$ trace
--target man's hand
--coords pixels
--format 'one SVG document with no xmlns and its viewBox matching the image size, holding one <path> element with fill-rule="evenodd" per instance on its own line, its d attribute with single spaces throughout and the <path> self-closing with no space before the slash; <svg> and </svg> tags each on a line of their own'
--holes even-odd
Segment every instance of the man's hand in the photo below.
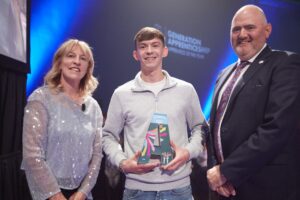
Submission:
<svg viewBox="0 0 300 200">
<path fill-rule="evenodd" d="M 236 192 L 234 188 L 221 173 L 219 164 L 215 166 L 207 171 L 207 178 L 209 186 L 212 190 L 218 192 L 220 195 L 228 197 L 231 195 L 235 196 L 236 194 Z"/>
<path fill-rule="evenodd" d="M 148 163 L 144 164 L 138 164 L 137 161 L 141 153 L 139 150 L 133 157 L 126 160 L 123 160 L 120 165 L 120 167 L 124 173 L 130 173 L 141 174 L 146 173 L 151 171 L 156 167 L 160 165 L 160 162 L 158 161 Z"/>
<path fill-rule="evenodd" d="M 217 192 L 221 195 L 227 197 L 232 196 L 230 195 L 235 196 L 236 194 L 236 192 L 233 186 L 227 181 L 226 183 L 216 189 Z"/>
<path fill-rule="evenodd" d="M 170 144 L 173 149 L 175 152 L 175 157 L 171 162 L 166 165 L 161 167 L 163 170 L 174 171 L 176 170 L 183 165 L 188 161 L 190 156 L 188 150 L 184 148 L 179 147 L 172 141 L 170 141 Z"/>
<path fill-rule="evenodd" d="M 221 174 L 220 167 L 221 166 L 217 165 L 207 171 L 207 177 L 208 183 L 210 187 L 213 191 L 216 191 L 217 188 L 221 186 L 227 181 L 225 177 Z"/>
<path fill-rule="evenodd" d="M 86 195 L 84 193 L 80 192 L 77 192 L 73 194 L 72 195 L 69 199 L 70 200 L 85 200 L 86 199 Z"/>
</svg>

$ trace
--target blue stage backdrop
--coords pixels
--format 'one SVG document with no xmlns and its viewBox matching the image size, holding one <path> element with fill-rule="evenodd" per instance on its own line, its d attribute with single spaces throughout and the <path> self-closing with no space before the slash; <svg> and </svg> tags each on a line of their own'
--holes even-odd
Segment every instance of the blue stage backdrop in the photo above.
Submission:
<svg viewBox="0 0 300 200">
<path fill-rule="evenodd" d="M 107 110 L 110 98 L 115 88 L 133 78 L 139 69 L 139 64 L 133 60 L 132 53 L 134 47 L 133 38 L 135 33 L 144 26 L 155 26 L 164 32 L 167 38 L 167 45 L 169 49 L 169 55 L 164 62 L 164 67 L 171 75 L 192 83 L 195 87 L 200 98 L 201 104 L 206 116 L 209 117 L 209 113 L 214 82 L 220 70 L 237 59 L 231 48 L 229 38 L 231 19 L 235 11 L 241 6 L 249 3 L 259 5 L 265 10 L 269 20 L 273 26 L 273 32 L 269 41 L 272 48 L 283 49 L 300 52 L 300 6 L 297 1 L 269 0 L 245 1 L 229 0 L 225 1 L 213 0 L 153 0 L 149 1 L 133 0 L 75 0 L 71 2 L 67 0 L 49 0 L 45 1 L 31 0 L 31 73 L 28 78 L 27 94 L 31 93 L 34 89 L 43 83 L 43 77 L 49 69 L 54 51 L 63 41 L 69 38 L 76 38 L 87 41 L 93 48 L 96 64 L 95 74 L 101 83 L 94 95 L 101 105 L 105 114 Z"/>
</svg>

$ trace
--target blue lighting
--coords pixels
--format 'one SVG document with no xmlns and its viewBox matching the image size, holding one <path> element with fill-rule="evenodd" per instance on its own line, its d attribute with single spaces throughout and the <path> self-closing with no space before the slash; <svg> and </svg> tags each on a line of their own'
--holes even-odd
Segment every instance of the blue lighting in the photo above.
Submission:
<svg viewBox="0 0 300 200">
<path fill-rule="evenodd" d="M 35 88 L 41 85 L 43 81 L 43 77 L 50 67 L 51 60 L 55 51 L 60 44 L 64 41 L 71 30 L 77 19 L 80 15 L 78 13 L 80 9 L 82 9 L 83 5 L 88 3 L 87 1 L 81 0 L 46 0 L 48 1 L 33 0 L 31 4 L 31 17 L 30 32 L 31 52 L 30 56 L 31 62 L 31 74 L 28 74 L 27 85 L 27 95 L 31 93 Z"/>
<path fill-rule="evenodd" d="M 216 73 L 210 88 L 208 92 L 208 96 L 206 102 L 205 100 L 203 112 L 207 120 L 209 119 L 210 115 L 210 110 L 211 110 L 213 94 L 214 90 L 215 82 L 219 73 L 220 73 L 222 69 L 223 69 L 230 64 L 236 61 L 237 59 L 237 57 L 232 48 L 230 44 L 229 43 L 228 49 L 226 53 L 227 53 L 224 59 L 222 59 L 223 61 L 217 69 Z"/>
<path fill-rule="evenodd" d="M 299 2 L 300 1 L 295 0 L 293 1 L 289 0 L 291 1 L 281 0 L 259 0 L 259 4 L 263 6 L 264 4 L 264 6 L 268 6 L 276 8 L 284 8 L 293 9 L 298 6 L 300 5 Z"/>
</svg>

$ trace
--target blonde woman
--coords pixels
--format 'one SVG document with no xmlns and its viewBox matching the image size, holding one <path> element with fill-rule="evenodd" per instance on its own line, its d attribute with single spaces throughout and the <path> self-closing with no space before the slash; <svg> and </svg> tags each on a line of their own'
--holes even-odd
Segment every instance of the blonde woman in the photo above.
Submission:
<svg viewBox="0 0 300 200">
<path fill-rule="evenodd" d="M 37 89 L 29 96 L 25 110 L 23 130 L 23 158 L 22 167 L 25 171 L 32 198 L 36 200 L 42 200 L 46 199 L 55 200 L 75 200 L 92 199 L 91 190 L 96 182 L 101 163 L 102 155 L 102 123 L 103 119 L 102 112 L 97 102 L 91 95 L 98 85 L 97 79 L 93 76 L 94 62 L 93 55 L 90 46 L 85 42 L 74 39 L 70 39 L 63 43 L 56 52 L 53 59 L 53 65 L 51 69 L 44 78 L 45 82 L 44 86 Z"/>
</svg>

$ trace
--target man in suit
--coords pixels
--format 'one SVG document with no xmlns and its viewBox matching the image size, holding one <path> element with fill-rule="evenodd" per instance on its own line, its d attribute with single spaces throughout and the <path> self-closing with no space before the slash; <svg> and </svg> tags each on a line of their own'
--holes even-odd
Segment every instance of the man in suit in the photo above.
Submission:
<svg viewBox="0 0 300 200">
<path fill-rule="evenodd" d="M 238 61 L 224 69 L 219 76 L 216 83 L 210 121 L 210 133 L 208 139 L 208 166 L 207 177 L 211 190 L 215 191 L 219 199 L 256 200 L 300 200 L 300 169 L 299 164 L 300 152 L 296 147 L 300 145 L 299 134 L 296 130 L 300 120 L 300 55 L 294 53 L 272 50 L 266 43 L 271 33 L 272 27 L 267 21 L 265 14 L 259 7 L 252 5 L 246 5 L 238 10 L 232 19 L 231 30 L 231 44 L 238 57 Z"/>
</svg>

